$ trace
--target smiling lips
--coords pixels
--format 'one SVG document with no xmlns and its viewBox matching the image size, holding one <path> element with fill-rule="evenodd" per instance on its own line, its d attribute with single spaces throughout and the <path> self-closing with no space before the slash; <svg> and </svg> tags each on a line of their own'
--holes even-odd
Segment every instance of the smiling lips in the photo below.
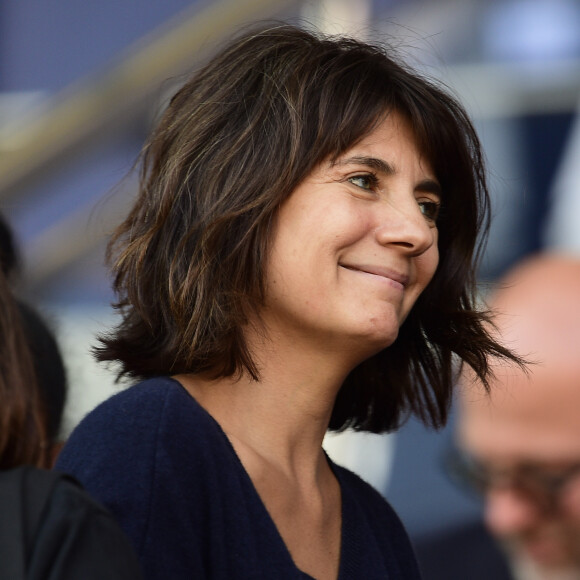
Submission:
<svg viewBox="0 0 580 580">
<path fill-rule="evenodd" d="M 340 264 L 341 267 L 353 271 L 382 278 L 394 283 L 403 290 L 409 284 L 409 277 L 405 275 L 390 269 L 381 266 L 355 265 Z"/>
</svg>

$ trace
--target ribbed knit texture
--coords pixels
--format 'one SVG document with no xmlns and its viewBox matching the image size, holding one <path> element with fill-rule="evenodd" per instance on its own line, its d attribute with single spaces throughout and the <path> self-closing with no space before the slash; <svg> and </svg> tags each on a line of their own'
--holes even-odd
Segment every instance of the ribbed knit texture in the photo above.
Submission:
<svg viewBox="0 0 580 580">
<path fill-rule="evenodd" d="M 75 476 L 93 496 L 108 507 L 135 546 L 147 580 L 185 580 L 209 578 L 217 580 L 298 579 L 311 578 L 296 567 L 274 524 L 229 441 L 215 420 L 173 379 L 163 377 L 145 381 L 114 396 L 91 412 L 74 431 L 60 456 L 57 467 Z M 417 580 L 420 576 L 408 537 L 395 513 L 381 495 L 351 472 L 332 464 L 341 487 L 343 508 L 341 555 L 339 580 L 362 579 Z"/>
</svg>

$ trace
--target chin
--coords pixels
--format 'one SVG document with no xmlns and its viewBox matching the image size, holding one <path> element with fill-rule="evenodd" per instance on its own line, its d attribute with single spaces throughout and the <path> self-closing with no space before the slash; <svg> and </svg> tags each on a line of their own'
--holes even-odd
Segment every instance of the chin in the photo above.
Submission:
<svg viewBox="0 0 580 580">
<path fill-rule="evenodd" d="M 363 347 L 365 352 L 367 353 L 362 360 L 365 360 L 385 349 L 391 346 L 396 340 L 398 336 L 398 327 L 396 332 L 383 332 L 385 333 L 371 332 L 362 334 L 354 339 L 354 348 L 359 348 Z"/>
<path fill-rule="evenodd" d="M 511 564 L 514 580 L 576 580 L 580 579 L 580 568 L 564 565 L 554 566 L 542 565 L 529 558 L 523 558 L 518 561 L 513 561 Z"/>
<path fill-rule="evenodd" d="M 362 322 L 361 331 L 361 335 L 365 336 L 369 340 L 384 343 L 387 347 L 394 342 L 398 336 L 400 327 L 402 322 L 396 312 L 390 312 L 368 318 Z"/>
<path fill-rule="evenodd" d="M 515 542 L 504 542 L 504 548 L 507 554 L 514 577 L 514 580 L 576 580 L 580 579 L 580 563 L 572 562 L 568 559 L 562 557 L 555 561 L 541 561 L 529 554 L 523 546 Z"/>
</svg>

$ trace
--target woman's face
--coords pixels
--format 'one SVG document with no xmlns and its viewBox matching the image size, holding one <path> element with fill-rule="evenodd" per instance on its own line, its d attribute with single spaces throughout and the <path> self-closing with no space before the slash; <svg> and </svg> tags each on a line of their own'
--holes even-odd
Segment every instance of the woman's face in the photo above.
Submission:
<svg viewBox="0 0 580 580">
<path fill-rule="evenodd" d="M 356 353 L 364 358 L 390 345 L 396 339 L 399 329 L 418 297 L 432 278 L 438 263 L 436 219 L 440 201 L 440 189 L 429 163 L 420 156 L 412 133 L 402 117 L 393 112 L 375 130 L 335 161 L 322 163 L 300 184 L 279 209 L 266 276 L 266 302 L 261 316 L 267 330 L 297 341 L 306 341 L 313 346 Z"/>
</svg>

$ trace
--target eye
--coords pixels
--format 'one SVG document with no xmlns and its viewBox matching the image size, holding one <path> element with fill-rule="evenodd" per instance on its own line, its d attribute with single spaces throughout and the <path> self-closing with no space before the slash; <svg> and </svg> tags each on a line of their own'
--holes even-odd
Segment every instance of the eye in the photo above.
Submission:
<svg viewBox="0 0 580 580">
<path fill-rule="evenodd" d="M 418 202 L 421 212 L 427 220 L 435 222 L 438 217 L 441 203 L 429 199 L 427 200 L 419 200 Z"/>
<path fill-rule="evenodd" d="M 348 181 L 359 188 L 364 190 L 371 191 L 375 190 L 378 184 L 378 178 L 374 174 L 370 173 L 366 173 L 349 177 L 347 180 Z"/>
</svg>

